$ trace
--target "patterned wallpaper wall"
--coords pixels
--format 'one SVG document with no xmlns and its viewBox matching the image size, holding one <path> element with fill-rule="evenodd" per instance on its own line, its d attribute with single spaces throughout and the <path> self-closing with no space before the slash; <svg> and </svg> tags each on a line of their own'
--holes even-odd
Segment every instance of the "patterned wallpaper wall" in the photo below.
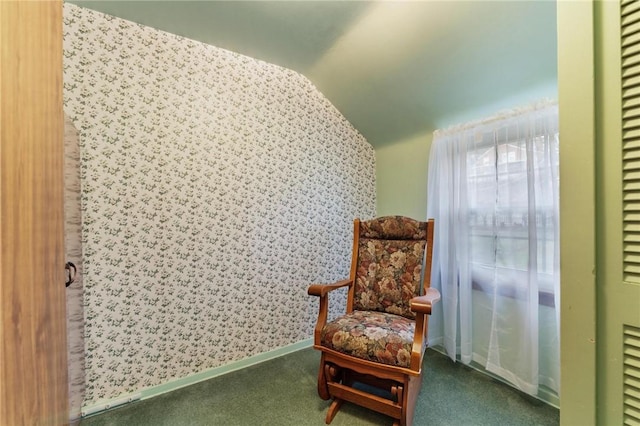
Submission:
<svg viewBox="0 0 640 426">
<path fill-rule="evenodd" d="M 237 54 L 65 3 L 64 8 L 64 107 L 80 134 L 84 268 L 84 293 L 86 378 L 85 406 L 310 338 L 317 314 L 317 302 L 305 294 L 309 283 L 334 281 L 348 276 L 353 218 L 375 216 L 375 161 L 373 148 L 307 79 L 295 72 Z"/>
<path fill-rule="evenodd" d="M 65 289 L 66 301 L 67 339 L 68 353 L 69 404 L 70 419 L 76 419 L 80 417 L 84 394 L 85 385 L 84 380 L 84 325 L 82 251 L 81 190 L 79 140 L 77 130 L 65 114 L 64 133 L 64 180 L 65 248 L 65 260 L 73 263 L 77 269 L 74 282 Z"/>
</svg>

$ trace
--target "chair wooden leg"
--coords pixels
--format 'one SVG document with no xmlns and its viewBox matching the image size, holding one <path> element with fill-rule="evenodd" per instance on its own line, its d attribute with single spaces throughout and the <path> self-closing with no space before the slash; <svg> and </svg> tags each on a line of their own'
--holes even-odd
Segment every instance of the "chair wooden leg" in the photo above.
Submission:
<svg viewBox="0 0 640 426">
<path fill-rule="evenodd" d="M 324 354 L 321 359 L 319 371 L 318 376 L 318 383 L 317 385 L 318 389 L 318 393 L 322 400 L 326 400 L 330 399 L 330 396 L 327 384 L 327 379 L 325 369 Z"/>
<path fill-rule="evenodd" d="M 402 411 L 402 417 L 399 423 L 403 426 L 411 426 L 413 423 L 413 418 L 416 404 L 421 387 L 422 379 L 422 374 L 416 377 L 410 377 L 405 381 L 406 385 L 405 386 L 404 399 Z"/>
<path fill-rule="evenodd" d="M 324 364 L 324 379 L 326 383 L 327 393 L 328 391 L 328 384 L 332 383 L 339 382 L 344 378 L 344 373 L 345 373 L 342 369 L 331 364 Z M 343 403 L 342 399 L 334 397 L 332 402 L 328 409 L 325 420 L 325 424 L 330 424 L 339 410 Z"/>
<path fill-rule="evenodd" d="M 329 408 L 326 416 L 325 421 L 326 424 L 330 424 L 339 410 L 342 405 L 343 401 L 343 400 L 339 399 L 335 398 L 337 399 L 334 399 Z"/>
</svg>

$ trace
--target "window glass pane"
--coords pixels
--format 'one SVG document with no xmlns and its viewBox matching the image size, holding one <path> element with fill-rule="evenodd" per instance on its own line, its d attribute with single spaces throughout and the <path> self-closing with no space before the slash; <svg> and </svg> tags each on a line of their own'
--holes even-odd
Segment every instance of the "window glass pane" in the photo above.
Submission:
<svg viewBox="0 0 640 426">
<path fill-rule="evenodd" d="M 471 236 L 469 250 L 474 286 L 490 290 L 496 281 L 513 281 L 504 283 L 523 290 L 527 288 L 530 261 L 538 265 L 540 291 L 553 291 L 552 280 L 555 254 L 554 249 L 555 227 L 554 206 L 557 189 L 553 187 L 553 176 L 557 176 L 558 164 L 558 152 L 557 133 L 551 141 L 544 136 L 527 135 L 512 124 L 491 132 L 476 134 L 469 146 L 466 159 L 467 163 L 469 226 Z M 537 240 L 530 241 L 530 227 L 534 227 Z M 546 129 L 540 129 L 542 135 Z"/>
</svg>

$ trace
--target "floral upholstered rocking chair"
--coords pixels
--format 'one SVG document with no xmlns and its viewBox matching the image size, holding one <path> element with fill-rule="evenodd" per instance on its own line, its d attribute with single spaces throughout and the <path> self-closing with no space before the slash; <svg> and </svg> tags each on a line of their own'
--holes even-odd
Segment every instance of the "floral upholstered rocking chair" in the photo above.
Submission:
<svg viewBox="0 0 640 426">
<path fill-rule="evenodd" d="M 366 221 L 355 220 L 352 265 L 349 279 L 326 285 L 316 284 L 309 287 L 308 294 L 320 297 L 319 314 L 314 336 L 314 347 L 322 352 L 318 380 L 318 393 L 323 400 L 333 399 L 325 419 L 327 425 L 331 422 L 345 400 L 395 418 L 394 425 L 411 425 L 416 401 L 420 390 L 422 375 L 421 367 L 426 346 L 428 318 L 433 304 L 441 298 L 439 292 L 429 287 L 430 281 L 434 221 L 420 222 L 402 216 L 389 216 Z M 327 323 L 329 291 L 348 286 L 346 314 Z M 373 388 L 384 392 L 368 392 Z"/>
</svg>

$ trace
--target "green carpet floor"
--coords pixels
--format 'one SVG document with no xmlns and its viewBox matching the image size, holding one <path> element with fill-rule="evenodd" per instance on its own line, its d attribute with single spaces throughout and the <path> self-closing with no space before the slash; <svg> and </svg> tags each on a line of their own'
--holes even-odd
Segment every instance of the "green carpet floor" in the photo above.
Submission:
<svg viewBox="0 0 640 426">
<path fill-rule="evenodd" d="M 324 418 L 330 401 L 321 401 L 316 392 L 316 380 L 320 354 L 312 349 L 306 349 L 146 400 L 132 403 L 82 420 L 81 426 L 116 425 L 316 425 L 324 425 Z M 558 425 L 560 411 L 459 363 L 454 363 L 442 354 L 428 349 L 425 359 L 423 384 L 414 419 L 414 425 L 449 425 L 454 426 L 475 425 L 507 426 L 528 425 Z M 332 424 L 336 426 L 391 425 L 392 419 L 345 402 Z"/>
</svg>

